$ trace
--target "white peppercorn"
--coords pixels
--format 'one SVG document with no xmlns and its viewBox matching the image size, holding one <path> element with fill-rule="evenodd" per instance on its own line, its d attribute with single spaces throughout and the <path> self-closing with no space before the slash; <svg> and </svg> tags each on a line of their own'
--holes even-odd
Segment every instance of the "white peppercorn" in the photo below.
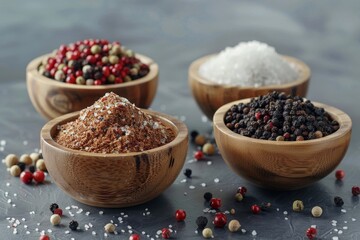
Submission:
<svg viewBox="0 0 360 240">
<path fill-rule="evenodd" d="M 304 205 L 302 201 L 300 200 L 295 200 L 293 203 L 293 207 L 292 205 L 293 211 L 298 212 L 302 211 L 304 209 Z"/>
<path fill-rule="evenodd" d="M 47 169 L 45 163 L 43 159 L 39 159 L 36 163 L 36 168 L 39 170 L 43 171 L 47 171 Z"/>
<path fill-rule="evenodd" d="M 202 151 L 207 155 L 213 155 L 215 152 L 215 148 L 213 144 L 209 143 L 205 143 L 202 148 Z"/>
<path fill-rule="evenodd" d="M 213 237 L 213 233 L 211 229 L 209 228 L 205 228 L 204 230 L 203 228 L 202 234 L 204 238 L 208 239 Z"/>
<path fill-rule="evenodd" d="M 109 223 L 105 225 L 104 228 L 105 232 L 110 233 L 114 233 L 115 231 L 115 225 L 111 223 Z"/>
<path fill-rule="evenodd" d="M 26 164 L 27 165 L 31 165 L 33 161 L 31 157 L 27 154 L 24 154 L 20 156 L 20 162 L 22 162 Z"/>
<path fill-rule="evenodd" d="M 119 57 L 114 55 L 111 55 L 109 58 L 109 62 L 112 64 L 117 64 L 119 61 Z"/>
<path fill-rule="evenodd" d="M 62 70 L 58 70 L 57 72 L 56 70 L 55 77 L 54 75 L 55 80 L 60 81 L 64 81 L 66 76 L 65 75 L 63 71 Z"/>
<path fill-rule="evenodd" d="M 323 211 L 321 207 L 317 206 L 316 206 L 312 208 L 311 212 L 314 218 L 315 217 L 320 217 L 322 215 Z"/>
<path fill-rule="evenodd" d="M 229 231 L 232 232 L 237 232 L 240 228 L 241 226 L 239 221 L 234 219 L 230 221 L 228 227 Z"/>
<path fill-rule="evenodd" d="M 32 164 L 35 165 L 37 160 L 39 159 L 40 154 L 38 153 L 34 152 L 30 154 L 30 158 L 32 159 Z"/>
<path fill-rule="evenodd" d="M 101 52 L 101 47 L 100 46 L 95 44 L 95 45 L 92 46 L 91 49 L 90 48 L 92 54 L 97 54 Z"/>
<path fill-rule="evenodd" d="M 94 85 L 94 80 L 92 79 L 87 79 L 86 81 L 86 85 Z"/>
<path fill-rule="evenodd" d="M 79 76 L 76 78 L 76 84 L 81 85 L 85 85 L 86 82 L 84 78 L 85 77 Z"/>
<path fill-rule="evenodd" d="M 18 157 L 14 154 L 10 154 L 6 156 L 5 161 L 6 166 L 10 168 L 12 166 L 17 164 L 19 160 L 18 161 Z"/>
<path fill-rule="evenodd" d="M 60 224 L 61 220 L 61 219 L 60 215 L 56 214 L 53 214 L 50 218 L 50 220 L 51 224 L 55 226 Z"/>
<path fill-rule="evenodd" d="M 20 167 L 18 165 L 15 165 L 11 166 L 10 170 L 10 174 L 13 176 L 18 177 L 20 175 L 21 171 Z"/>
</svg>

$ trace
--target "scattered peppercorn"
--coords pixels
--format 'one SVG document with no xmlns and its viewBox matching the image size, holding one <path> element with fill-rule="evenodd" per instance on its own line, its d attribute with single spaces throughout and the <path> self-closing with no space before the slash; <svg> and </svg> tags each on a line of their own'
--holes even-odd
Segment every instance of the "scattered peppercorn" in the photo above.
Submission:
<svg viewBox="0 0 360 240">
<path fill-rule="evenodd" d="M 220 212 L 219 212 L 215 214 L 214 222 L 213 222 L 215 226 L 216 227 L 221 228 L 225 226 L 227 222 L 227 219 L 224 213 Z"/>
<path fill-rule="evenodd" d="M 204 216 L 199 216 L 198 218 L 197 216 L 196 223 L 198 227 L 198 229 L 204 229 L 208 222 L 208 219 Z"/>
<path fill-rule="evenodd" d="M 52 213 L 54 213 L 55 209 L 58 209 L 59 208 L 58 204 L 54 203 L 53 202 L 50 206 L 50 208 L 49 208 Z"/>
<path fill-rule="evenodd" d="M 252 205 L 251 208 L 251 210 L 253 214 L 259 214 L 261 210 L 259 206 L 255 204 L 256 205 Z"/>
<path fill-rule="evenodd" d="M 293 203 L 292 207 L 293 211 L 298 212 L 302 211 L 304 208 L 304 206 L 303 201 L 299 200 L 295 200 Z"/>
<path fill-rule="evenodd" d="M 54 214 L 57 214 L 61 217 L 63 214 L 63 212 L 61 208 L 58 208 L 54 210 Z"/>
<path fill-rule="evenodd" d="M 5 163 L 8 168 L 12 167 L 14 165 L 18 164 L 19 161 L 17 156 L 14 154 L 8 154 L 5 159 Z"/>
<path fill-rule="evenodd" d="M 36 152 L 32 153 L 29 155 L 32 160 L 32 164 L 35 165 L 37 160 L 39 159 L 40 154 L 38 153 L 34 153 Z"/>
<path fill-rule="evenodd" d="M 184 221 L 186 217 L 186 212 L 182 209 L 178 209 L 175 214 L 176 220 L 179 221 Z"/>
<path fill-rule="evenodd" d="M 184 174 L 187 178 L 191 178 L 192 172 L 192 170 L 188 168 L 186 168 L 183 173 L 184 173 Z"/>
<path fill-rule="evenodd" d="M 25 171 L 21 173 L 20 176 L 21 181 L 26 184 L 30 184 L 31 183 L 33 178 L 33 174 L 32 173 L 28 171 Z"/>
<path fill-rule="evenodd" d="M 201 136 L 200 134 L 196 136 L 195 139 L 195 144 L 199 146 L 203 146 L 206 142 L 206 138 L 202 135 Z"/>
<path fill-rule="evenodd" d="M 31 165 L 33 161 L 29 155 L 28 154 L 24 154 L 20 156 L 20 162 L 26 163 L 24 164 L 26 165 Z"/>
<path fill-rule="evenodd" d="M 196 151 L 194 154 L 194 158 L 197 160 L 200 160 L 204 158 L 204 156 L 203 152 L 199 150 L 200 151 Z"/>
<path fill-rule="evenodd" d="M 234 219 L 230 221 L 228 225 L 228 228 L 230 232 L 237 232 L 240 228 L 241 226 L 239 221 Z"/>
<path fill-rule="evenodd" d="M 50 219 L 51 224 L 55 226 L 60 224 L 61 220 L 61 219 L 60 215 L 56 214 L 53 214 Z"/>
<path fill-rule="evenodd" d="M 36 167 L 34 165 L 30 165 L 32 166 L 29 166 L 28 170 L 32 173 L 34 173 L 36 171 Z"/>
<path fill-rule="evenodd" d="M 210 202 L 210 206 L 214 209 L 219 209 L 221 206 L 221 199 L 219 198 L 211 198 Z"/>
<path fill-rule="evenodd" d="M 44 234 L 43 236 L 42 234 L 39 238 L 39 240 L 50 240 L 50 237 L 48 235 Z"/>
<path fill-rule="evenodd" d="M 203 228 L 202 234 L 205 239 L 208 239 L 213 237 L 213 233 L 211 229 L 209 228 L 205 228 L 204 230 Z"/>
<path fill-rule="evenodd" d="M 71 222 L 70 220 L 69 227 L 70 229 L 74 231 L 76 231 L 79 225 L 77 221 L 73 220 Z"/>
<path fill-rule="evenodd" d="M 206 201 L 210 201 L 211 200 L 213 195 L 211 194 L 213 193 L 207 192 L 204 193 L 204 198 Z"/>
<path fill-rule="evenodd" d="M 344 202 L 342 198 L 338 196 L 335 196 L 334 198 L 334 202 L 337 207 L 342 207 L 344 204 Z"/>
<path fill-rule="evenodd" d="M 36 163 L 36 168 L 39 170 L 43 171 L 47 171 L 45 163 L 43 159 L 39 159 Z"/>
<path fill-rule="evenodd" d="M 191 131 L 190 135 L 192 140 L 194 141 L 197 136 L 199 135 L 198 131 L 194 130 L 192 131 Z"/>
<path fill-rule="evenodd" d="M 342 170 L 338 170 L 335 172 L 335 176 L 337 180 L 342 180 L 345 176 L 345 172 Z"/>
<path fill-rule="evenodd" d="M 316 206 L 312 208 L 311 212 L 314 218 L 315 217 L 320 217 L 322 215 L 323 211 L 321 207 L 317 206 Z"/>
<path fill-rule="evenodd" d="M 307 235 L 308 239 L 312 240 L 313 239 L 316 237 L 317 232 L 316 228 L 312 227 L 308 228 L 306 232 L 306 237 Z"/>
<path fill-rule="evenodd" d="M 260 208 L 262 211 L 266 211 L 270 209 L 271 207 L 271 203 L 269 202 L 262 202 L 260 206 Z"/>
<path fill-rule="evenodd" d="M 247 188 L 243 186 L 241 186 L 237 189 L 237 193 L 241 193 L 243 197 L 244 197 L 247 191 Z"/>
<path fill-rule="evenodd" d="M 236 201 L 241 202 L 243 199 L 243 195 L 240 193 L 236 193 L 235 196 Z"/>
<path fill-rule="evenodd" d="M 167 239 L 169 239 L 171 234 L 169 229 L 167 228 L 163 228 L 162 231 L 162 238 Z"/>
<path fill-rule="evenodd" d="M 105 232 L 110 233 L 114 233 L 115 232 L 115 228 L 116 228 L 114 224 L 113 223 L 109 223 L 105 225 L 104 228 Z"/>
<path fill-rule="evenodd" d="M 226 112 L 224 120 L 227 127 L 234 132 L 247 137 L 266 140 L 289 141 L 296 141 L 309 140 L 326 136 L 333 133 L 339 129 L 339 123 L 331 118 L 331 116 L 322 108 L 315 107 L 310 101 L 297 96 L 286 95 L 285 93 L 272 92 L 265 95 L 251 99 L 250 103 L 234 105 Z M 281 136 L 284 138 L 277 138 Z"/>
<path fill-rule="evenodd" d="M 10 174 L 13 176 L 17 177 L 21 174 L 21 170 L 19 166 L 18 165 L 15 165 L 11 166 L 10 170 Z"/>
<path fill-rule="evenodd" d="M 43 76 L 62 82 L 71 84 L 88 85 L 99 85 L 119 83 L 135 80 L 143 77 L 149 73 L 150 69 L 148 65 L 141 62 L 135 55 L 133 51 L 126 49 L 118 42 L 111 43 L 107 40 L 93 39 L 86 39 L 67 45 L 61 45 L 59 49 L 51 56 L 43 61 L 38 70 Z"/>
<path fill-rule="evenodd" d="M 360 187 L 358 186 L 353 186 L 352 188 L 352 192 L 353 196 L 357 196 L 360 195 Z"/>
<path fill-rule="evenodd" d="M 132 234 L 131 236 L 130 234 L 129 240 L 140 240 L 140 235 L 136 234 Z"/>
<path fill-rule="evenodd" d="M 43 183 L 45 179 L 45 175 L 43 171 L 37 170 L 39 171 L 36 171 L 33 175 L 33 179 L 38 183 Z"/>
<path fill-rule="evenodd" d="M 205 143 L 202 148 L 202 150 L 205 154 L 211 156 L 209 155 L 214 155 L 215 151 L 215 148 L 213 144 L 209 143 Z"/>
<path fill-rule="evenodd" d="M 24 171 L 26 167 L 25 163 L 21 162 L 18 162 L 17 165 L 17 167 L 18 165 L 22 173 Z"/>
</svg>

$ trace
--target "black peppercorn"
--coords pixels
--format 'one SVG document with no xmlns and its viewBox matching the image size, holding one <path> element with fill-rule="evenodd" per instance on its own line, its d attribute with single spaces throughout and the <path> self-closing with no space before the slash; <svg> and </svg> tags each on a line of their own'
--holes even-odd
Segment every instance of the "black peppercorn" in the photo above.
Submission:
<svg viewBox="0 0 360 240">
<path fill-rule="evenodd" d="M 50 206 L 50 208 L 49 208 L 52 213 L 54 213 L 55 209 L 58 209 L 59 208 L 58 204 L 54 203 L 53 202 Z"/>
<path fill-rule="evenodd" d="M 187 167 L 184 171 L 184 175 L 188 178 L 191 178 L 192 170 L 188 168 Z"/>
<path fill-rule="evenodd" d="M 213 193 L 207 192 L 204 194 L 204 198 L 206 201 L 210 201 L 213 195 L 211 194 Z"/>
<path fill-rule="evenodd" d="M 32 164 L 29 168 L 29 170 L 32 174 L 33 173 L 36 171 L 36 167 L 33 165 Z"/>
<path fill-rule="evenodd" d="M 198 229 L 204 229 L 206 226 L 208 222 L 208 219 L 204 216 L 200 216 L 196 219 L 196 223 L 198 227 Z"/>
<path fill-rule="evenodd" d="M 71 222 L 70 220 L 69 227 L 70 229 L 74 231 L 76 231 L 79 225 L 77 221 L 73 220 Z"/>
<path fill-rule="evenodd" d="M 337 207 L 342 207 L 344 204 L 344 202 L 342 198 L 338 196 L 337 196 L 335 197 L 334 198 L 334 202 Z"/>
<path fill-rule="evenodd" d="M 23 162 L 18 162 L 17 164 L 19 167 L 21 171 L 21 172 L 25 170 L 26 166 L 27 165 Z"/>
<path fill-rule="evenodd" d="M 270 209 L 271 205 L 271 203 L 269 202 L 262 202 L 260 206 L 260 209 L 264 211 L 266 211 L 266 210 Z"/>
<path fill-rule="evenodd" d="M 191 132 L 190 136 L 191 134 L 191 138 L 193 141 L 196 137 L 197 136 L 199 135 L 198 131 L 195 130 L 191 131 Z"/>
</svg>

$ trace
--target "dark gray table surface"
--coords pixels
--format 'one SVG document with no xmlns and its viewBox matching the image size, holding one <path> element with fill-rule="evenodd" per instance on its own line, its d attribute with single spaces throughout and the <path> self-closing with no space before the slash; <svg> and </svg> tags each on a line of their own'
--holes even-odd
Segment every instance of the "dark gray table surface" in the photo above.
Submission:
<svg viewBox="0 0 360 240">
<path fill-rule="evenodd" d="M 346 173 L 346 178 L 340 183 L 335 181 L 334 173 L 308 188 L 290 192 L 274 192 L 258 188 L 231 172 L 224 163 L 220 155 L 212 156 L 201 162 L 191 162 L 195 146 L 190 145 L 185 167 L 193 169 L 193 178 L 184 183 L 184 177 L 181 173 L 175 183 L 160 196 L 152 201 L 139 206 L 121 209 L 102 209 L 86 206 L 73 200 L 56 187 L 49 176 L 47 185 L 23 185 L 18 178 L 11 177 L 2 163 L 0 170 L 0 239 L 38 239 L 41 230 L 50 231 L 51 239 L 104 239 L 103 225 L 112 220 L 118 224 L 119 235 L 110 235 L 107 239 L 129 239 L 129 225 L 133 231 L 141 234 L 141 239 L 156 239 L 158 229 L 172 225 L 174 239 L 202 239 L 196 232 L 195 218 L 201 215 L 213 219 L 213 214 L 202 212 L 207 207 L 202 197 L 204 192 L 209 191 L 223 200 L 222 211 L 236 209 L 236 215 L 228 215 L 229 219 L 237 218 L 246 232 L 231 233 L 224 229 L 214 229 L 214 239 L 304 239 L 306 229 L 312 225 L 318 225 L 318 239 L 360 239 L 360 221 L 359 198 L 351 197 L 351 186 L 360 184 L 360 137 L 359 84 L 360 68 L 360 2 L 356 0 L 348 1 L 231 1 L 211 1 L 207 0 L 187 1 L 37 1 L 2 0 L 0 5 L 0 144 L 6 144 L 0 146 L 0 160 L 10 153 L 20 154 L 33 152 L 39 145 L 39 131 L 45 122 L 33 108 L 27 94 L 25 82 L 25 66 L 32 58 L 48 52 L 62 44 L 86 38 L 104 38 L 120 41 L 131 49 L 152 57 L 160 65 L 160 84 L 152 108 L 178 117 L 184 121 L 190 130 L 195 129 L 203 133 L 211 133 L 211 123 L 205 120 L 190 93 L 187 83 L 187 70 L 190 62 L 201 56 L 219 51 L 226 46 L 232 46 L 241 41 L 256 40 L 265 42 L 275 47 L 279 53 L 297 57 L 308 63 L 312 70 L 312 78 L 307 98 L 337 107 L 349 114 L 353 122 L 353 135 L 348 151 L 340 166 Z M 48 208 L 54 201 L 63 208 L 65 214 L 60 227 L 52 227 L 49 221 L 50 215 Z M 249 206 L 264 201 L 272 202 L 272 210 L 256 215 L 251 214 Z M 247 198 L 241 203 L 235 202 L 233 197 L 236 190 L 241 184 L 248 188 Z M 174 218 L 175 209 L 184 208 L 189 215 L 184 223 L 177 223 Z M 296 198 L 305 202 L 305 211 L 301 213 L 292 213 L 291 204 Z M 324 208 L 323 217 L 316 219 L 310 216 L 310 208 L 316 204 Z M 66 233 L 68 221 L 75 219 L 80 223 L 81 231 Z M 345 202 L 343 209 L 334 206 L 332 200 L 335 195 L 342 196 Z M 15 228 L 8 222 L 12 219 L 19 220 L 17 234 L 13 234 Z M 85 230 L 86 225 L 92 224 L 92 228 Z M 251 236 L 254 229 L 258 235 Z M 123 222 L 119 223 L 118 217 L 122 217 Z M 213 182 L 215 178 L 220 179 L 218 183 Z"/>
</svg>

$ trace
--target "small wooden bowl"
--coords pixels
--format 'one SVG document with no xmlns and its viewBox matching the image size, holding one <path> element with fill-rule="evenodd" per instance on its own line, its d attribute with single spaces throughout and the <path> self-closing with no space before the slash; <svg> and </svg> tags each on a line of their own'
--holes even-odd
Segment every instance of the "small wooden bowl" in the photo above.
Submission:
<svg viewBox="0 0 360 240">
<path fill-rule="evenodd" d="M 180 121 L 167 115 L 148 110 L 144 111 L 171 128 L 177 134 L 173 141 L 160 147 L 141 152 L 118 154 L 106 154 L 92 153 L 70 149 L 62 146 L 54 141 L 54 137 L 58 131 L 57 126 L 74 120 L 79 117 L 79 112 L 68 114 L 49 121 L 41 130 L 41 147 L 47 169 L 53 180 L 63 191 L 78 201 L 92 206 L 109 208 L 120 207 L 126 207 L 141 204 L 155 198 L 171 185 L 178 175 L 182 168 L 186 157 L 188 145 L 188 131 L 186 125 Z"/>
<path fill-rule="evenodd" d="M 151 59 L 145 56 L 138 54 L 135 56 L 143 62 L 149 65 L 150 69 L 149 73 L 145 77 L 132 81 L 119 84 L 104 85 L 98 86 L 91 86 L 72 84 L 68 84 L 47 78 L 38 72 L 38 67 L 44 58 L 48 58 L 51 54 L 47 54 L 39 57 L 31 61 L 27 67 L 27 89 L 32 103 L 36 110 L 45 118 L 50 119 L 72 112 L 81 110 L 91 105 L 97 100 L 108 92 L 113 92 L 120 96 L 127 98 L 130 102 L 134 103 L 137 107 L 144 108 L 148 108 L 151 104 L 155 96 L 158 83 L 158 65 Z"/>
<path fill-rule="evenodd" d="M 206 79 L 199 74 L 199 69 L 202 64 L 215 55 L 208 55 L 193 61 L 189 68 L 189 84 L 193 95 L 198 105 L 206 116 L 212 121 L 213 116 L 217 109 L 227 103 L 238 100 L 255 97 L 266 94 L 273 91 L 286 92 L 284 93 L 306 97 L 308 86 L 311 74 L 310 68 L 303 62 L 298 59 L 288 56 L 283 56 L 284 59 L 294 65 L 299 69 L 299 78 L 296 80 L 289 83 L 278 85 L 273 85 L 258 87 L 245 87 L 229 85 L 223 85 L 214 83 Z"/>
<path fill-rule="evenodd" d="M 302 188 L 315 182 L 321 179 L 330 173 L 340 163 L 346 152 L 350 141 L 352 124 L 350 117 L 343 112 L 333 107 L 318 103 L 313 102 L 315 106 L 324 108 L 330 115 L 335 120 L 339 122 L 340 128 L 335 132 L 325 137 L 319 139 L 302 141 L 288 142 L 282 142 L 263 140 L 246 137 L 233 132 L 227 128 L 224 122 L 225 113 L 235 104 L 249 102 L 250 99 L 239 100 L 225 105 L 216 111 L 213 121 L 215 139 L 222 156 L 229 167 L 238 174 L 255 184 L 262 187 L 278 190 L 293 190 Z"/>
</svg>

